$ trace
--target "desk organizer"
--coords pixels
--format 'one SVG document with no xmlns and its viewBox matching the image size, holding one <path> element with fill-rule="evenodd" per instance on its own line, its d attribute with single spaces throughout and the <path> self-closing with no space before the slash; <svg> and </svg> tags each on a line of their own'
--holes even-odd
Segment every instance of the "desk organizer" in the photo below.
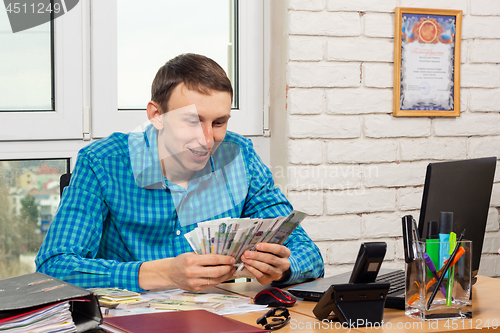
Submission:
<svg viewBox="0 0 500 333">
<path fill-rule="evenodd" d="M 448 269 L 448 273 L 443 280 L 441 286 L 437 286 L 437 279 L 427 272 L 429 264 L 425 257 L 426 249 L 426 243 L 422 242 L 418 242 L 419 248 L 414 250 L 420 255 L 416 255 L 414 260 L 406 265 L 406 278 L 405 311 L 406 315 L 424 320 L 430 320 L 456 318 L 472 318 L 471 281 L 471 273 L 472 241 L 459 241 L 457 245 L 461 247 L 457 253 L 458 261 Z M 439 270 L 443 267 L 439 267 L 439 263 L 433 261 L 437 275 L 440 276 Z M 431 303 L 429 301 L 435 288 L 439 288 L 434 298 Z M 451 291 L 451 299 L 447 298 L 448 291 Z M 449 242 L 444 243 L 440 245 L 449 245 Z"/>
</svg>

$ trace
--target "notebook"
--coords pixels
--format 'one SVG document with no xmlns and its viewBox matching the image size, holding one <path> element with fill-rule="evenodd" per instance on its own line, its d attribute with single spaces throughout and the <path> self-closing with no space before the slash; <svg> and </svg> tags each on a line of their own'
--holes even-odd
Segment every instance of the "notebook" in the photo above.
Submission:
<svg viewBox="0 0 500 333">
<path fill-rule="evenodd" d="M 159 332 L 186 333 L 262 333 L 268 331 L 228 318 L 203 310 L 192 310 L 190 311 L 178 311 L 143 314 L 115 317 L 108 317 L 104 318 L 104 322 L 100 327 L 108 332 L 127 333 Z"/>
<path fill-rule="evenodd" d="M 472 276 L 476 276 L 479 268 L 490 201 L 496 165 L 496 157 L 436 163 L 430 163 L 427 168 L 418 228 L 420 235 L 426 235 L 426 223 L 431 220 L 439 220 L 440 211 L 449 211 L 454 213 L 453 231 L 458 234 L 466 229 L 465 239 L 473 241 Z M 351 272 L 341 274 L 292 287 L 287 290 L 294 295 L 312 301 L 318 301 L 332 284 L 348 283 Z M 391 286 L 386 299 L 385 307 L 404 309 L 405 272 L 401 270 L 381 269 L 377 278 L 376 282 L 390 282 Z"/>
</svg>

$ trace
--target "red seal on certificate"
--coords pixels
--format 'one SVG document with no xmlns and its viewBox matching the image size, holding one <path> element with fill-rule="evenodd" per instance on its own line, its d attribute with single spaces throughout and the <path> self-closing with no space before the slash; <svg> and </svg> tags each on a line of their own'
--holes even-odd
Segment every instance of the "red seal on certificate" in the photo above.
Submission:
<svg viewBox="0 0 500 333">
<path fill-rule="evenodd" d="M 438 30 L 435 23 L 429 20 L 423 22 L 420 26 L 419 31 L 419 38 L 422 42 L 427 43 L 433 43 L 434 41 L 437 37 Z"/>
<path fill-rule="evenodd" d="M 412 32 L 414 36 L 412 40 L 408 40 L 407 42 L 411 42 L 418 38 L 418 43 L 430 43 L 434 44 L 440 41 L 444 43 L 449 43 L 447 36 L 441 41 L 443 32 L 443 28 L 439 22 L 434 18 L 422 18 L 413 26 Z"/>
</svg>

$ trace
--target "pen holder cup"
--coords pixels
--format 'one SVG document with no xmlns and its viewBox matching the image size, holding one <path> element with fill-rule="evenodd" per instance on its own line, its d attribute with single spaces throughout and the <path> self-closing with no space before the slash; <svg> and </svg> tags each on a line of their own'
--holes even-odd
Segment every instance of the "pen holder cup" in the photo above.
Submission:
<svg viewBox="0 0 500 333">
<path fill-rule="evenodd" d="M 440 271 L 446 264 L 439 264 L 439 255 L 436 255 L 436 245 L 439 250 L 439 254 L 446 253 L 445 256 L 448 254 L 450 242 L 438 242 L 431 244 L 423 242 L 418 242 L 420 249 L 415 249 L 416 253 L 414 260 L 406 264 L 406 278 L 405 311 L 406 315 L 424 320 L 430 320 L 456 318 L 472 318 L 471 281 L 472 242 L 464 240 L 456 243 L 459 247 L 457 254 L 440 286 L 437 285 L 437 280 L 429 269 L 429 257 L 435 267 L 435 271 L 439 277 Z M 432 302 L 429 302 L 436 287 L 438 289 Z M 447 297 L 451 290 L 451 298 Z"/>
</svg>

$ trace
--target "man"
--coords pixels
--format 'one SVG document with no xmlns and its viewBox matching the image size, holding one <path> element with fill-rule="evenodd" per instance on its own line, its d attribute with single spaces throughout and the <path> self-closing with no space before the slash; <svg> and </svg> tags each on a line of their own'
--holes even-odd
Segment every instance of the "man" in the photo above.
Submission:
<svg viewBox="0 0 500 333">
<path fill-rule="evenodd" d="M 59 209 L 36 259 L 37 270 L 83 287 L 114 287 L 137 291 L 169 287 L 176 287 L 193 291 L 199 291 L 230 279 L 235 272 L 233 257 L 215 254 L 198 255 L 193 253 L 184 235 L 196 227 L 196 222 L 226 217 L 253 217 L 269 218 L 288 215 L 292 208 L 280 190 L 274 187 L 271 173 L 254 151 L 250 140 L 226 130 L 230 115 L 232 99 L 232 87 L 223 69 L 211 59 L 196 54 L 185 54 L 172 59 L 160 68 L 152 84 L 152 99 L 146 107 L 150 123 L 143 132 L 126 134 L 117 133 L 91 144 L 80 151 L 69 186 L 65 189 Z M 295 283 L 322 276 L 324 269 L 320 251 L 299 225 L 283 245 L 259 243 L 256 251 L 246 251 L 242 258 L 248 272 L 261 283 Z"/>
</svg>

